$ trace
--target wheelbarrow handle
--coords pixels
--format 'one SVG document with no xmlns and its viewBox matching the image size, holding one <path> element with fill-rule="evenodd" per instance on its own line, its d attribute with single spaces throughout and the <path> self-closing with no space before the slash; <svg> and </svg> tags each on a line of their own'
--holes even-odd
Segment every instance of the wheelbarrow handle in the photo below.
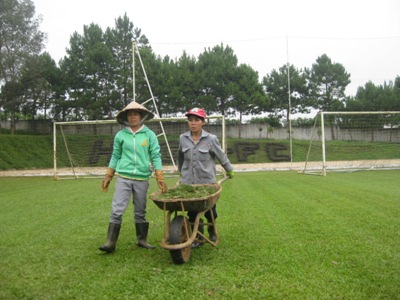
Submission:
<svg viewBox="0 0 400 300">
<path fill-rule="evenodd" d="M 216 183 L 219 185 L 220 185 L 230 177 L 227 176 L 225 176 Z M 176 187 L 180 185 L 180 179 L 176 182 L 175 187 Z"/>
<path fill-rule="evenodd" d="M 227 176 L 225 176 L 216 183 L 219 185 L 220 185 L 225 181 L 230 178 Z"/>
</svg>

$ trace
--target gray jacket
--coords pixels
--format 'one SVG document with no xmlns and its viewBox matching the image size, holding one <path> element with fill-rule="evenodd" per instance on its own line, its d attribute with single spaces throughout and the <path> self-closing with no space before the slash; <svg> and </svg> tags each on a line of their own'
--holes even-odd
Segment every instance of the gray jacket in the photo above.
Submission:
<svg viewBox="0 0 400 300">
<path fill-rule="evenodd" d="M 216 182 L 216 158 L 227 173 L 228 172 L 234 169 L 233 168 L 228 158 L 221 148 L 218 137 L 203 130 L 200 139 L 197 144 L 194 143 L 190 131 L 184 133 L 180 135 L 180 140 L 178 154 L 178 169 L 182 176 L 180 182 L 184 184 L 207 184 Z"/>
</svg>

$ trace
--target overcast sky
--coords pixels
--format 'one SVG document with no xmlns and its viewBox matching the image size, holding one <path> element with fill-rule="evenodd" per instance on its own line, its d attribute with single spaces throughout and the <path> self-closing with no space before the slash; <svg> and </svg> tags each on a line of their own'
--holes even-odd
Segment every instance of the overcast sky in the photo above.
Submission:
<svg viewBox="0 0 400 300">
<path fill-rule="evenodd" d="M 168 55 L 172 58 L 179 58 L 184 50 L 189 54 L 196 57 L 206 49 L 222 43 L 232 48 L 240 63 L 248 64 L 259 73 L 259 79 L 289 62 L 298 68 L 310 68 L 319 56 L 325 53 L 335 62 L 341 63 L 350 74 L 352 82 L 347 89 L 348 95 L 354 95 L 358 87 L 370 80 L 376 84 L 392 81 L 400 74 L 400 0 L 337 0 L 333 1 L 317 0 L 249 0 L 245 1 L 223 0 L 203 0 L 199 1 L 181 0 L 114 0 L 110 1 L 100 0 L 33 0 L 37 15 L 42 15 L 43 19 L 41 30 L 49 35 L 45 50 L 58 62 L 65 54 L 65 48 L 69 48 L 69 39 L 73 32 L 83 33 L 83 26 L 93 23 L 97 24 L 104 30 L 108 27 L 115 27 L 115 20 L 126 13 L 131 22 L 146 35 L 155 53 L 162 56 Z"/>
</svg>

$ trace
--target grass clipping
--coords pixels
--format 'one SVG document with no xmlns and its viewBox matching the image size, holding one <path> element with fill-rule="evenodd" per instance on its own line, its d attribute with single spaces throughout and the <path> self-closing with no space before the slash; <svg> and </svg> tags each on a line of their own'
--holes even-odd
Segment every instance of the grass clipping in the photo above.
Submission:
<svg viewBox="0 0 400 300">
<path fill-rule="evenodd" d="M 178 187 L 171 189 L 169 189 L 166 193 L 162 193 L 156 197 L 154 198 L 159 199 L 190 199 L 201 198 L 209 196 L 215 193 L 218 189 L 216 186 L 208 185 L 193 186 L 191 185 L 179 185 Z"/>
</svg>

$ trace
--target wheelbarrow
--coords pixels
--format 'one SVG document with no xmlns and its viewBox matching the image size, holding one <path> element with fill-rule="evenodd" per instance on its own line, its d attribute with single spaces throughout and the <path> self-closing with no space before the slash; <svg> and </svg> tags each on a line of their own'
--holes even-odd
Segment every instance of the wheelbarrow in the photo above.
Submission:
<svg viewBox="0 0 400 300">
<path fill-rule="evenodd" d="M 224 176 L 221 180 L 214 184 L 195 184 L 190 186 L 209 186 L 215 189 L 215 192 L 207 196 L 194 198 L 179 198 L 169 199 L 159 198 L 161 191 L 154 192 L 149 197 L 164 213 L 164 234 L 160 245 L 163 248 L 170 251 L 171 258 L 175 264 L 182 264 L 188 262 L 190 258 L 193 243 L 209 243 L 215 247 L 219 242 L 217 229 L 212 209 L 218 200 L 222 189 L 221 185 L 228 177 Z M 199 225 L 214 226 L 216 240 L 212 241 L 199 230 Z M 189 211 L 198 211 L 194 223 L 190 223 L 186 213 Z M 207 211 L 210 211 L 212 221 L 202 223 L 201 219 Z"/>
</svg>

